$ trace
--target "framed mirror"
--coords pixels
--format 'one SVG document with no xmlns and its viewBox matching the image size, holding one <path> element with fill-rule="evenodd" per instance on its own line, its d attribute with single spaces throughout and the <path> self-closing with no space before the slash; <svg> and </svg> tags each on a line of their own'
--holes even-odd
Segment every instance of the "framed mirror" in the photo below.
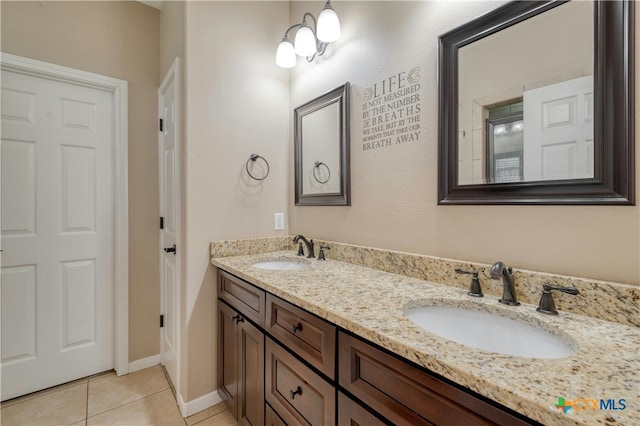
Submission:
<svg viewBox="0 0 640 426">
<path fill-rule="evenodd" d="M 295 204 L 299 206 L 350 206 L 350 172 L 349 168 L 350 138 L 349 112 L 350 104 L 349 97 L 350 85 L 349 82 L 294 109 L 295 188 Z"/>
<path fill-rule="evenodd" d="M 634 1 L 514 1 L 442 35 L 439 42 L 439 204 L 603 204 L 634 205 L 635 188 L 634 163 Z"/>
</svg>

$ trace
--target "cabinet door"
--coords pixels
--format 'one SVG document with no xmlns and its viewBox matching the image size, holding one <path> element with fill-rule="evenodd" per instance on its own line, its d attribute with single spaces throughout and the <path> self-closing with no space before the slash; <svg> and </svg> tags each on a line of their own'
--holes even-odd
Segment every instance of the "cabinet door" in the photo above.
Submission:
<svg viewBox="0 0 640 426">
<path fill-rule="evenodd" d="M 250 323 L 242 318 L 240 318 L 238 326 L 239 338 L 238 340 L 239 346 L 240 361 L 238 366 L 240 379 L 238 406 L 239 411 L 237 416 L 239 423 L 247 425 L 260 426 L 264 425 L 264 335 L 260 330 Z"/>
<path fill-rule="evenodd" d="M 218 301 L 218 387 L 220 395 L 230 412 L 237 416 L 238 409 L 238 328 L 234 321 L 238 318 L 238 313 L 222 302 Z"/>
<path fill-rule="evenodd" d="M 229 410 L 240 423 L 245 425 L 264 426 L 264 334 L 236 311 L 219 300 L 218 319 L 219 323 L 218 340 L 218 386 L 221 396 Z"/>
</svg>

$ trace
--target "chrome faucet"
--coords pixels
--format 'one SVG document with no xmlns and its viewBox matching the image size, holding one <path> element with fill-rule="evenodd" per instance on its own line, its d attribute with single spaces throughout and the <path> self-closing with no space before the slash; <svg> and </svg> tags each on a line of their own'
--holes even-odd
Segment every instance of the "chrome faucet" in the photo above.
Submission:
<svg viewBox="0 0 640 426">
<path fill-rule="evenodd" d="M 305 245 L 307 249 L 307 258 L 314 258 L 315 254 L 314 253 L 314 244 L 313 239 L 308 240 L 302 235 L 296 235 L 293 239 L 293 244 L 297 243 L 300 239 Z"/>
<path fill-rule="evenodd" d="M 499 302 L 507 305 L 516 306 L 521 304 L 517 300 L 513 272 L 512 267 L 507 267 L 504 263 L 499 261 L 493 264 L 490 271 L 490 277 L 493 279 L 499 279 L 502 275 L 503 283 L 503 295 Z"/>
</svg>

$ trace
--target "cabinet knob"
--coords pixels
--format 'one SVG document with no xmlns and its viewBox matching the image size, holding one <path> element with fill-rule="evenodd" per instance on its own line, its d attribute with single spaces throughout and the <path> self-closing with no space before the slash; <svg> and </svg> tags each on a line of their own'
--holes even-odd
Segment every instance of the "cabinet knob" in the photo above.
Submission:
<svg viewBox="0 0 640 426">
<path fill-rule="evenodd" d="M 298 386 L 295 390 L 290 390 L 290 395 L 291 399 L 294 399 L 296 395 L 300 395 L 302 394 L 302 390 L 301 387 Z"/>
<path fill-rule="evenodd" d="M 302 330 L 302 324 L 300 323 L 295 324 L 297 325 L 292 325 L 291 327 L 291 331 L 294 335 L 297 331 Z"/>
</svg>

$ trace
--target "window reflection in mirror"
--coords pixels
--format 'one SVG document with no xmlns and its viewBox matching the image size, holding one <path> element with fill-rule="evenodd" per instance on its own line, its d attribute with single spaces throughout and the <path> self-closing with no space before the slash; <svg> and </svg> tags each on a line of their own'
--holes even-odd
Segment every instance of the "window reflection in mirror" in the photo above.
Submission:
<svg viewBox="0 0 640 426">
<path fill-rule="evenodd" d="M 594 178 L 593 74 L 594 70 L 594 7 L 592 1 L 571 1 L 491 35 L 459 48 L 458 89 L 459 108 L 458 127 L 458 185 L 495 183 Z"/>
<path fill-rule="evenodd" d="M 488 117 L 486 121 L 486 128 L 487 148 L 486 152 L 487 178 L 489 182 L 505 183 L 510 182 L 519 182 L 524 180 L 523 148 L 524 123 L 522 113 L 522 100 L 496 107 L 488 108 Z"/>
</svg>

